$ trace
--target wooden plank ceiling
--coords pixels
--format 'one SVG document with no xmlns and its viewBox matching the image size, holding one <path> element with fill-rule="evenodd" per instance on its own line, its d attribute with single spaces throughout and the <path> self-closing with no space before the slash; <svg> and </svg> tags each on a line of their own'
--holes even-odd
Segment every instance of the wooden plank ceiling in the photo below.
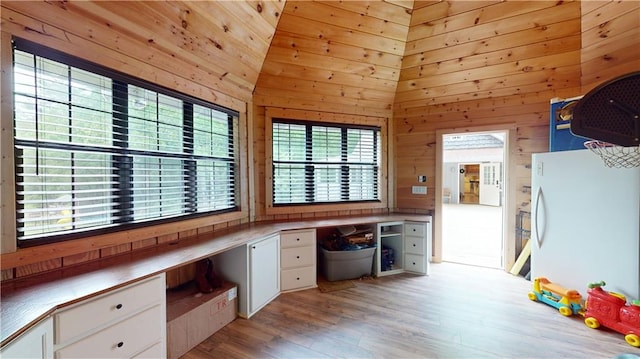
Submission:
<svg viewBox="0 0 640 359">
<path fill-rule="evenodd" d="M 289 1 L 285 6 L 255 89 L 253 102 L 257 105 L 390 117 L 412 118 L 425 111 L 426 106 L 489 98 L 496 98 L 579 86 L 580 50 L 580 2 L 545 1 L 417 1 L 413 2 L 369 1 Z"/>
<path fill-rule="evenodd" d="M 272 1 L 2 1 L 3 31 L 61 50 L 119 71 L 223 105 L 244 110 L 251 97 L 285 2 Z"/>
<path fill-rule="evenodd" d="M 430 1 L 426 0 L 342 1 L 257 1 L 2 1 L 3 30 L 178 90 L 236 108 L 248 102 L 263 106 L 385 117 L 412 116 L 425 110 L 425 106 L 561 90 L 580 86 L 581 25 L 581 5 L 589 12 L 601 6 L 603 13 L 615 13 L 620 20 L 606 22 L 606 30 L 628 34 L 630 39 L 637 34 L 638 2 L 606 2 L 552 1 Z M 585 34 L 596 43 L 610 34 L 599 31 L 599 16 L 587 17 L 582 25 L 594 30 Z M 596 45 L 585 55 L 597 67 L 602 45 Z M 615 55 L 623 58 L 633 56 L 628 50 Z M 586 74 L 589 83 L 600 81 Z"/>
<path fill-rule="evenodd" d="M 388 2 L 374 1 L 289 1 L 285 6 L 256 87 L 254 99 L 256 105 L 345 113 L 353 113 L 388 117 L 391 113 L 402 62 L 411 16 L 413 1 Z"/>
</svg>

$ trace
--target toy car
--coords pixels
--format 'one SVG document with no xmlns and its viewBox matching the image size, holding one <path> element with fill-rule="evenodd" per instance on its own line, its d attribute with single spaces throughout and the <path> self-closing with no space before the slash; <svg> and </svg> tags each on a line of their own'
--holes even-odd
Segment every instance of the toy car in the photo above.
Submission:
<svg viewBox="0 0 640 359">
<path fill-rule="evenodd" d="M 533 280 L 533 291 L 528 293 L 528 298 L 533 301 L 540 301 L 557 309 L 563 316 L 570 316 L 576 314 L 582 314 L 582 297 L 577 290 L 569 290 L 550 282 L 546 277 L 538 277 Z"/>
<path fill-rule="evenodd" d="M 618 293 L 606 291 L 601 288 L 605 285 L 605 281 L 595 283 L 589 284 L 588 294 L 585 306 L 584 321 L 587 326 L 594 329 L 603 326 L 625 335 L 625 341 L 630 345 L 636 347 L 640 347 L 640 300 L 635 300 L 628 305 L 624 296 Z"/>
</svg>

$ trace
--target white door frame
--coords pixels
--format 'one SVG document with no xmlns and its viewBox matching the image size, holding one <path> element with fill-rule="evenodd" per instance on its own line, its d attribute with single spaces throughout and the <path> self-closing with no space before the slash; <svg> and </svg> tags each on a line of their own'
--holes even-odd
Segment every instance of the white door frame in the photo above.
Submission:
<svg viewBox="0 0 640 359">
<path fill-rule="evenodd" d="M 464 128 L 436 129 L 436 181 L 433 252 L 432 261 L 437 263 L 442 261 L 442 219 L 441 214 L 443 209 L 442 192 L 443 141 L 444 135 L 466 133 L 487 133 L 504 132 L 505 136 L 503 169 L 504 173 L 504 189 L 503 224 L 503 270 L 509 270 L 515 262 L 515 237 L 516 206 L 515 202 L 516 176 L 515 155 L 516 124 L 511 122 L 506 124 L 482 126 Z"/>
</svg>

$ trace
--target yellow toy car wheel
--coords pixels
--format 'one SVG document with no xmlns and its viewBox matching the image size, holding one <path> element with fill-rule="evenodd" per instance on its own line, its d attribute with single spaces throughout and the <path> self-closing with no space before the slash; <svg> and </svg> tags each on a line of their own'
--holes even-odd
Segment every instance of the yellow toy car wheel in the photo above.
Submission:
<svg viewBox="0 0 640 359">
<path fill-rule="evenodd" d="M 584 321 L 586 325 L 590 328 L 595 329 L 599 327 L 600 325 L 599 321 L 595 318 L 591 317 L 587 317 Z"/>
<path fill-rule="evenodd" d="M 531 292 L 528 293 L 528 298 L 533 301 L 537 301 L 537 297 L 535 293 Z"/>
<path fill-rule="evenodd" d="M 640 338 L 638 335 L 634 334 L 627 334 L 625 337 L 625 341 L 630 345 L 634 346 L 635 347 L 640 347 Z"/>
<path fill-rule="evenodd" d="M 563 306 L 559 308 L 558 307 L 559 312 L 564 316 L 571 316 L 573 314 L 571 309 L 569 307 Z"/>
</svg>

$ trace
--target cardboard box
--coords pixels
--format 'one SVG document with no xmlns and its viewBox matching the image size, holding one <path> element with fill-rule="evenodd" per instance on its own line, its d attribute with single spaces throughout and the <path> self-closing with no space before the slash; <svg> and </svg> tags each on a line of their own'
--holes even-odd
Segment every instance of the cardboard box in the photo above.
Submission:
<svg viewBox="0 0 640 359">
<path fill-rule="evenodd" d="M 193 284 L 189 283 L 185 286 L 167 291 L 167 359 L 176 359 L 183 355 L 213 334 L 234 320 L 237 316 L 237 285 L 226 281 L 221 288 L 217 288 L 211 293 L 205 294 L 199 293 Z"/>
</svg>

